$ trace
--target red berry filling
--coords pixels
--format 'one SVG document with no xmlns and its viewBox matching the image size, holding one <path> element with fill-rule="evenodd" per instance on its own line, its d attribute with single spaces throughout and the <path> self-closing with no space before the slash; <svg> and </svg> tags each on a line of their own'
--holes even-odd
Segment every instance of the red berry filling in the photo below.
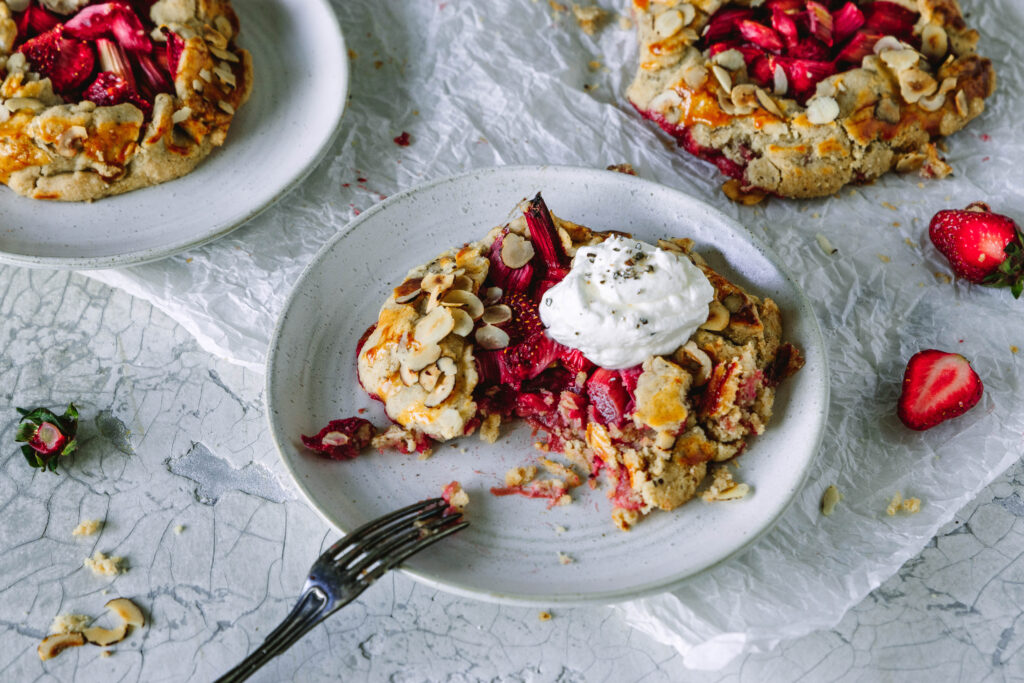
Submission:
<svg viewBox="0 0 1024 683">
<path fill-rule="evenodd" d="M 737 49 L 743 56 L 750 79 L 771 90 L 783 79 L 775 77 L 779 69 L 785 76 L 786 94 L 804 102 L 813 95 L 819 81 L 844 70 L 860 66 L 862 58 L 871 53 L 877 40 L 888 35 L 917 46 L 913 31 L 917 14 L 897 4 L 883 0 L 867 3 L 838 0 L 771 0 L 756 8 L 723 7 L 711 17 L 702 35 L 701 46 L 712 56 L 729 49 Z"/>
<path fill-rule="evenodd" d="M 172 93 L 174 79 L 184 44 L 180 36 L 165 28 L 166 43 L 162 45 L 153 42 L 149 36 L 156 27 L 149 18 L 149 7 L 152 3 L 147 0 L 92 2 L 70 17 L 61 17 L 43 8 L 38 0 L 34 0 L 24 11 L 12 13 L 18 29 L 17 44 L 33 70 L 50 79 L 55 93 L 70 102 L 84 99 L 105 106 L 130 102 L 147 114 L 151 114 L 154 98 L 159 93 Z"/>
</svg>

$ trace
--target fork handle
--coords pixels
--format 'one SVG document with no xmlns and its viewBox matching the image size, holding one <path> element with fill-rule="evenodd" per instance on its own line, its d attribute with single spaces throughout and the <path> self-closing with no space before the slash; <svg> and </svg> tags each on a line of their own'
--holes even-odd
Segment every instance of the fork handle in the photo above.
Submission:
<svg viewBox="0 0 1024 683">
<path fill-rule="evenodd" d="M 313 585 L 307 587 L 295 606 L 278 627 L 267 637 L 262 645 L 228 673 L 217 679 L 216 683 L 237 683 L 245 680 L 271 659 L 285 651 L 319 623 L 343 605 L 336 603 L 332 604 L 325 592 L 317 586 Z"/>
</svg>

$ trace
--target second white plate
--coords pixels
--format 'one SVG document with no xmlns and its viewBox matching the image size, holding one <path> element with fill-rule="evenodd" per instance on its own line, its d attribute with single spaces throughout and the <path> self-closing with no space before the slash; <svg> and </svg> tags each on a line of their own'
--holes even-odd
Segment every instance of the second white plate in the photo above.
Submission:
<svg viewBox="0 0 1024 683">
<path fill-rule="evenodd" d="M 820 330 L 807 300 L 770 254 L 743 228 L 710 206 L 670 188 L 618 173 L 566 167 L 508 167 L 468 173 L 398 194 L 363 214 L 320 252 L 300 278 L 280 320 L 268 356 L 267 406 L 271 429 L 286 466 L 312 505 L 342 532 L 417 500 L 438 495 L 445 484 L 458 479 L 471 497 L 469 528 L 408 561 L 404 570 L 418 579 L 452 592 L 492 600 L 537 604 L 611 602 L 666 590 L 741 551 L 772 526 L 800 488 L 820 442 L 828 407 L 827 361 Z M 492 446 L 473 436 L 439 447 L 427 462 L 393 452 L 369 452 L 350 462 L 324 460 L 302 447 L 300 434 L 314 434 L 329 420 L 360 413 L 380 426 L 388 424 L 380 404 L 370 400 L 357 384 L 354 359 L 357 339 L 375 320 L 382 301 L 407 272 L 447 248 L 481 238 L 491 227 L 503 223 L 517 202 L 539 191 L 555 214 L 598 230 L 621 229 L 649 242 L 664 236 L 689 236 L 713 266 L 757 294 L 774 298 L 784 313 L 784 337 L 804 350 L 807 365 L 779 389 L 773 421 L 764 435 L 753 440 L 740 461 L 739 479 L 752 485 L 753 494 L 738 502 L 707 504 L 698 499 L 671 513 L 656 511 L 625 534 L 613 526 L 604 489 L 576 488 L 573 505 L 546 510 L 544 500 L 491 496 L 488 488 L 501 484 L 505 470 L 535 461 L 529 427 L 520 424 Z M 574 558 L 572 564 L 559 563 L 559 552 Z"/>
<path fill-rule="evenodd" d="M 0 233 L 0 261 L 39 267 L 78 269 L 121 267 L 154 260 L 209 242 L 237 228 L 282 197 L 314 168 L 335 138 L 345 106 L 348 87 L 348 59 L 338 21 L 326 0 L 243 0 L 234 4 L 241 23 L 240 44 L 253 54 L 255 80 L 252 96 L 236 115 L 224 146 L 214 151 L 193 172 L 177 180 L 90 203 L 48 202 L 24 198 L 0 185 L 0 213 L 4 225 Z"/>
</svg>

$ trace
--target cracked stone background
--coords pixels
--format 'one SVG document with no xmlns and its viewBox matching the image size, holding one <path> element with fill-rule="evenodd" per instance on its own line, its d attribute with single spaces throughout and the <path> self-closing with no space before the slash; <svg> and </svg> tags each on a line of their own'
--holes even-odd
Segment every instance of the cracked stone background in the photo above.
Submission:
<svg viewBox="0 0 1024 683">
<path fill-rule="evenodd" d="M 0 681 L 205 681 L 222 674 L 253 649 L 290 609 L 309 565 L 336 536 L 298 497 L 279 464 L 265 425 L 262 376 L 210 356 L 181 327 L 147 303 L 76 274 L 1 267 L 0 272 L 0 386 L 2 390 L 0 437 L 6 453 L 0 468 Z M 452 597 L 393 572 L 255 676 L 258 681 L 364 680 L 369 681 L 985 681 L 1024 680 L 1024 498 L 1024 469 L 1019 462 L 962 511 L 918 556 L 847 615 L 837 627 L 787 643 L 772 653 L 741 657 L 720 673 L 685 671 L 676 652 L 630 629 L 614 611 L 600 607 L 553 610 L 553 619 L 542 623 L 537 609 L 506 607 Z M 35 651 L 55 615 L 70 612 L 102 616 L 104 602 L 115 596 L 130 597 L 143 607 L 150 621 L 102 658 L 97 647 L 74 648 L 43 664 Z M 29 469 L 14 444 L 15 405 L 62 407 L 72 399 L 81 409 L 80 452 L 62 463 L 59 476 Z M 125 557 L 128 571 L 112 579 L 94 577 L 81 563 L 96 550 Z M 100 535 L 74 538 L 70 531 L 86 517 L 106 520 Z"/>
</svg>

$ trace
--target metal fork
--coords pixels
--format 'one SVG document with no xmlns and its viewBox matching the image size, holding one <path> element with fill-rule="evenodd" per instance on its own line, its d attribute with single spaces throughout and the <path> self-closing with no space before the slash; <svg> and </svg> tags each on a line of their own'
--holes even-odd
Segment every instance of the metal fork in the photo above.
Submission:
<svg viewBox="0 0 1024 683">
<path fill-rule="evenodd" d="M 218 679 L 216 683 L 235 683 L 246 679 L 272 658 L 282 653 L 327 617 L 353 600 L 385 573 L 401 564 L 406 559 L 443 538 L 467 527 L 468 523 L 441 498 L 435 498 L 408 506 L 366 524 L 338 541 L 313 564 L 297 604 L 278 627 L 269 635 L 261 646 L 236 667 Z"/>
</svg>

